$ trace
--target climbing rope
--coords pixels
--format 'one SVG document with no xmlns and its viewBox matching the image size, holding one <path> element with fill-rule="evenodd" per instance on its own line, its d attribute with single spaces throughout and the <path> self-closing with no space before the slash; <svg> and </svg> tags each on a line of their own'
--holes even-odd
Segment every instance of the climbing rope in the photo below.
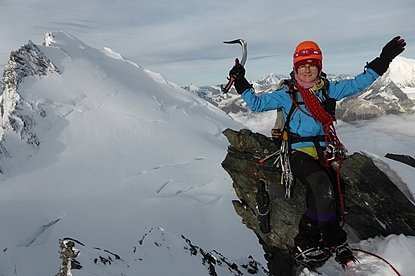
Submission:
<svg viewBox="0 0 415 276">
<path fill-rule="evenodd" d="M 310 113 L 312 117 L 319 121 L 322 125 L 325 133 L 325 140 L 327 148 L 332 150 L 330 160 L 325 156 L 323 161 L 326 168 L 329 168 L 329 161 L 334 162 L 335 160 L 338 164 L 338 168 L 336 171 L 336 179 L 339 199 L 339 203 L 341 212 L 342 220 L 342 228 L 345 224 L 345 209 L 344 196 L 341 189 L 341 180 L 340 173 L 344 156 L 346 152 L 345 148 L 338 137 L 333 123 L 333 116 L 324 110 L 319 100 L 312 89 L 307 89 L 300 86 L 297 88 L 302 98 L 305 105 Z M 306 112 L 304 110 L 300 109 L 302 112 Z"/>
<path fill-rule="evenodd" d="M 375 257 L 383 261 L 390 266 L 390 267 L 398 276 L 402 276 L 404 275 L 400 274 L 398 270 L 391 264 L 385 259 L 382 257 L 378 255 L 365 250 L 356 248 L 352 248 L 353 251 L 356 251 L 364 253 Z"/>
</svg>

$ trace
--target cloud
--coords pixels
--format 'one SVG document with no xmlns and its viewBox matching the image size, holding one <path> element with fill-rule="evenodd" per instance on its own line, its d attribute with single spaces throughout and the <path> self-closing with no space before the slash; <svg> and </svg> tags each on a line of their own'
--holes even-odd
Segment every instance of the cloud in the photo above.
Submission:
<svg viewBox="0 0 415 276">
<path fill-rule="evenodd" d="M 238 1 L 234 0 L 222 1 L 215 0 L 207 1 L 196 0 L 192 1 L 104 1 L 100 0 L 80 1 L 23 0 L 23 1 L 0 1 L 0 31 L 4 39 L 0 47 L 0 64 L 6 64 L 10 52 L 29 40 L 40 42 L 47 31 L 62 30 L 70 33 L 92 46 L 98 48 L 108 47 L 146 68 L 159 72 L 180 85 L 192 84 L 211 84 L 222 80 L 224 72 L 228 71 L 234 58 L 240 55 L 240 49 L 223 45 L 221 41 L 238 38 L 245 38 L 248 42 L 248 70 L 250 79 L 261 78 L 264 72 L 286 73 L 292 68 L 291 60 L 292 50 L 299 41 L 307 39 L 316 40 L 323 49 L 325 68 L 337 73 L 356 73 L 360 71 L 363 64 L 378 55 L 384 44 L 395 35 L 400 34 L 406 38 L 408 45 L 404 56 L 415 59 L 415 26 L 413 22 L 415 4 L 414 0 L 401 0 L 398 5 L 392 1 L 378 0 L 356 1 L 330 1 L 316 0 L 312 2 L 304 0 L 298 1 Z"/>
</svg>

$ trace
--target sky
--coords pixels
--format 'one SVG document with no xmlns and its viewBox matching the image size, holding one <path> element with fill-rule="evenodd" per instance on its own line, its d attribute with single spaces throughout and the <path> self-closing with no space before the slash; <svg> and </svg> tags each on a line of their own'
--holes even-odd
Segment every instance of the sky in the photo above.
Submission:
<svg viewBox="0 0 415 276">
<path fill-rule="evenodd" d="M 11 52 L 29 40 L 39 44 L 47 32 L 63 30 L 77 37 L 91 46 L 99 48 L 108 47 L 146 68 L 161 73 L 174 82 L 182 86 L 190 84 L 201 85 L 226 83 L 226 78 L 235 58 L 241 56 L 241 49 L 237 46 L 224 45 L 223 41 L 239 38 L 245 39 L 248 43 L 247 79 L 257 80 L 270 73 L 289 73 L 292 67 L 292 51 L 301 40 L 316 40 L 324 52 L 324 70 L 329 73 L 341 73 L 354 74 L 361 71 L 365 63 L 378 55 L 383 45 L 396 35 L 400 35 L 407 39 L 408 45 L 404 57 L 415 58 L 415 26 L 413 16 L 415 12 L 415 2 L 411 0 L 371 0 L 325 1 L 321 0 L 279 1 L 193 0 L 160 1 L 146 0 L 135 1 L 81 0 L 64 1 L 60 0 L 0 0 L 0 32 L 2 39 L 0 47 L 0 65 L 4 66 Z"/>
</svg>

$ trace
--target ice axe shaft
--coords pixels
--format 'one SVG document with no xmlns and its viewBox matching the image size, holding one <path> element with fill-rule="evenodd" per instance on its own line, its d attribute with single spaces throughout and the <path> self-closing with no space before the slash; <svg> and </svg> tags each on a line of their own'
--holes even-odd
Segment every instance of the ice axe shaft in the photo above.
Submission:
<svg viewBox="0 0 415 276">
<path fill-rule="evenodd" d="M 231 44 L 240 44 L 242 47 L 242 57 L 240 63 L 243 67 L 245 65 L 247 57 L 247 43 L 245 40 L 241 39 L 237 39 L 235 40 L 229 41 L 225 41 L 222 43 Z M 223 93 L 227 93 L 229 91 L 233 84 L 235 80 L 235 77 L 231 77 L 228 77 L 228 81 L 226 85 L 225 86 L 221 85 L 221 89 Z M 239 59 L 235 59 L 235 62 L 236 66 L 239 62 Z"/>
<path fill-rule="evenodd" d="M 229 91 L 233 84 L 235 80 L 235 77 L 228 77 L 228 82 L 225 86 L 221 85 L 221 90 L 223 93 L 227 93 Z"/>
</svg>

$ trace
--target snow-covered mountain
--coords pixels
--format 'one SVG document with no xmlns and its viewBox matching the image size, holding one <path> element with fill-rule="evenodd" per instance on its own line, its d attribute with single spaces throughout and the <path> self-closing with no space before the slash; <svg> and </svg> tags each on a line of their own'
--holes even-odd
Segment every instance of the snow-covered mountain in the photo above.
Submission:
<svg viewBox="0 0 415 276">
<path fill-rule="evenodd" d="M 33 42 L 29 41 L 28 44 L 24 45 L 17 51 L 11 53 L 9 62 L 5 67 L 3 74 L 3 87 L 0 102 L 1 108 L 0 127 L 0 149 L 1 147 L 0 157 L 3 161 L 1 166 L 7 166 L 8 161 L 13 162 L 19 162 L 19 160 L 24 159 L 40 146 L 39 135 L 40 133 L 51 127 L 50 122 L 40 119 L 46 116 L 46 111 L 43 107 L 42 103 L 36 103 L 30 100 L 24 99 L 25 95 L 18 92 L 19 85 L 24 81 L 26 77 L 40 77 L 48 75 L 60 74 L 60 72 L 38 47 Z M 19 149 L 9 153 L 13 147 Z"/>
<path fill-rule="evenodd" d="M 370 87 L 362 93 L 344 100 L 339 103 L 337 109 L 337 117 L 342 120 L 348 122 L 357 120 L 377 118 L 386 114 L 396 114 L 413 113 L 415 109 L 415 60 L 398 56 L 392 62 L 389 70 Z"/>
<path fill-rule="evenodd" d="M 248 110 L 245 104 L 241 98 L 232 87 L 229 93 L 224 94 L 221 90 L 221 85 L 216 85 L 199 87 L 193 84 L 183 88 L 195 94 L 211 103 L 224 111 L 229 114 L 236 114 L 242 112 L 247 112 Z M 262 79 L 251 83 L 258 93 L 270 92 L 278 88 L 280 85 L 281 80 L 288 78 L 284 75 L 271 74 L 266 76 Z"/>
<path fill-rule="evenodd" d="M 92 248 L 103 249 L 90 258 L 88 250 L 78 244 L 80 263 L 85 269 L 72 275 L 205 275 L 215 271 L 223 275 L 238 275 L 254 261 L 249 255 L 262 259 L 256 238 L 241 225 L 231 206 L 234 196 L 229 177 L 219 164 L 226 154 L 227 142 L 221 131 L 227 127 L 242 127 L 219 109 L 165 79 L 162 75 L 146 70 L 108 49 L 97 50 L 63 31 L 46 34 L 43 46 L 30 42 L 11 54 L 11 58 L 4 71 L 1 105 L 1 140 L 0 165 L 2 170 L 0 186 L 0 247 L 3 252 L 0 257 L 0 275 L 56 275 L 61 263 L 58 252 L 59 240 L 69 237 Z M 121 258 L 114 267 L 94 261 L 99 256 L 108 259 L 104 252 L 113 252 Z M 210 268 L 200 251 L 209 252 L 218 260 Z M 148 235 L 141 247 L 136 243 L 144 234 Z M 195 246 L 191 250 L 185 239 L 194 241 Z M 163 227 L 164 231 L 149 231 Z M 258 264 L 258 275 L 262 275 Z"/>
<path fill-rule="evenodd" d="M 396 114 L 413 113 L 415 109 L 415 60 L 398 56 L 391 64 L 390 69 L 369 88 L 362 93 L 339 102 L 337 106 L 336 113 L 338 119 L 348 122 L 360 120 L 377 118 L 386 114 Z M 219 86 L 197 87 L 193 86 L 184 88 L 201 96 L 217 106 L 234 117 L 243 116 L 238 112 L 249 112 L 240 98 L 233 91 L 225 96 L 221 91 Z M 266 93 L 277 89 L 281 80 L 288 78 L 284 75 L 269 74 L 260 80 L 251 82 L 257 93 Z M 332 80 L 351 78 L 351 76 L 345 75 L 336 75 L 329 74 L 328 78 Z"/>
<path fill-rule="evenodd" d="M 239 129 L 250 125 L 238 123 L 220 109 L 169 81 L 160 74 L 145 69 L 107 48 L 99 51 L 63 31 L 46 34 L 43 46 L 30 42 L 12 53 L 3 73 L 3 87 L 0 102 L 1 119 L 0 124 L 0 250 L 0 275 L 36 276 L 57 274 L 62 263 L 58 252 L 60 240 L 71 241 L 79 252 L 72 271 L 73 276 L 104 275 L 266 275 L 262 249 L 255 235 L 242 224 L 231 203 L 235 196 L 231 180 L 220 164 L 225 157 L 228 144 L 221 132 L 226 128 Z M 345 141 L 355 139 L 351 151 L 364 149 L 379 155 L 378 149 L 406 150 L 412 156 L 413 131 L 407 127 L 394 129 L 389 132 L 380 121 L 360 126 L 346 126 Z M 415 273 L 410 264 L 414 257 L 415 239 L 411 237 L 393 235 L 366 241 L 351 241 L 354 247 L 360 247 L 383 256 L 394 264 L 407 276 Z M 358 255 L 360 262 L 347 270 L 362 275 L 390 275 L 390 268 L 381 261 L 365 255 Z M 405 170 L 393 163 L 388 163 L 383 171 L 397 171 L 406 184 L 414 177 L 413 172 Z M 343 270 L 332 260 L 320 270 L 323 275 L 339 275 Z M 388 139 L 382 142 L 381 136 L 390 137 L 391 133 L 401 135 L 398 146 Z M 399 123 L 403 125 L 412 125 L 412 118 L 401 117 Z M 367 131 L 378 138 L 367 145 Z M 399 126 L 394 119 L 393 124 L 387 121 L 389 127 Z M 363 137 L 356 137 L 355 132 L 364 133 Z M 414 194 L 415 187 L 409 186 L 409 190 Z M 306 271 L 304 275 L 316 275 Z"/>
</svg>

